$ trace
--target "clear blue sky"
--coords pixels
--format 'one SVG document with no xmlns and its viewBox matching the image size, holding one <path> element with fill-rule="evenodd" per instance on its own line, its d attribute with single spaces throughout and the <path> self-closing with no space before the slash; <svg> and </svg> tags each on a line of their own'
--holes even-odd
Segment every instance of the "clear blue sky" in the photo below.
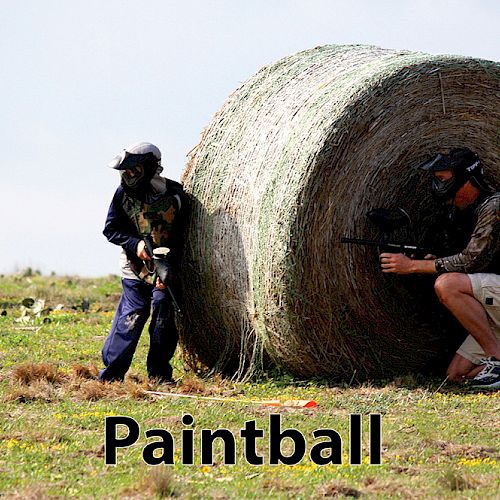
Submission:
<svg viewBox="0 0 500 500">
<path fill-rule="evenodd" d="M 500 61 L 499 25 L 500 2 L 492 0 L 463 1 L 445 0 L 345 0 L 176 0 L 81 0 L 30 0 L 2 3 L 2 28 L 0 32 L 0 50 L 2 67 L 0 135 L 2 142 L 0 208 L 4 225 L 0 251 L 0 272 L 11 272 L 29 265 L 46 273 L 93 275 L 118 273 L 118 248 L 108 243 L 101 233 L 109 202 L 119 180 L 117 173 L 107 168 L 106 163 L 126 145 L 139 140 L 149 140 L 162 148 L 166 175 L 177 180 L 185 166 L 185 156 L 198 141 L 200 133 L 231 92 L 264 65 L 295 52 L 323 44 L 356 43 L 427 52 L 461 54 Z"/>
</svg>

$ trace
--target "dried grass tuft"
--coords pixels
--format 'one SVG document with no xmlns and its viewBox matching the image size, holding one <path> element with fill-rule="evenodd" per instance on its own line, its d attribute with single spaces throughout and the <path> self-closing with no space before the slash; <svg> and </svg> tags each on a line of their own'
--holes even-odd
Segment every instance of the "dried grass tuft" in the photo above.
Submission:
<svg viewBox="0 0 500 500">
<path fill-rule="evenodd" d="M 15 401 L 21 403 L 36 401 L 52 402 L 61 400 L 62 396 L 61 391 L 50 382 L 46 380 L 35 380 L 28 385 L 21 383 L 16 383 L 9 386 L 4 397 L 4 401 Z"/>
<path fill-rule="evenodd" d="M 126 398 L 141 399 L 149 397 L 143 392 L 149 388 L 147 378 L 140 376 L 128 377 L 124 383 L 117 382 L 107 383 L 97 380 L 98 369 L 93 365 L 86 366 L 81 364 L 74 364 L 72 375 L 67 377 L 54 363 L 27 363 L 16 366 L 11 373 L 11 383 L 4 400 L 23 402 L 36 400 L 53 401 L 59 400 L 64 396 L 70 396 L 77 400 L 96 401 L 103 399 L 122 399 Z"/>
<path fill-rule="evenodd" d="M 134 373 L 129 373 L 127 376 L 127 380 L 129 380 L 137 384 L 147 384 L 148 382 L 148 378 L 141 374 L 133 372 Z"/>
<path fill-rule="evenodd" d="M 151 470 L 148 478 L 153 494 L 158 498 L 165 498 L 172 497 L 176 496 L 176 487 L 175 480 L 173 472 L 169 468 L 165 467 L 156 467 Z"/>
<path fill-rule="evenodd" d="M 446 487 L 452 491 L 461 491 L 475 489 L 477 485 L 476 481 L 468 475 L 462 474 L 456 471 L 449 469 L 445 474 L 441 481 Z"/>
<path fill-rule="evenodd" d="M 63 382 L 66 377 L 54 363 L 25 363 L 17 366 L 11 371 L 12 379 L 26 385 L 30 384 L 36 381 L 43 380 L 55 384 Z"/>
<path fill-rule="evenodd" d="M 77 393 L 79 398 L 84 400 L 91 401 L 97 401 L 102 399 L 107 398 L 114 392 L 110 384 L 105 384 L 97 380 L 86 380 L 81 384 Z"/>
<path fill-rule="evenodd" d="M 96 379 L 98 375 L 98 368 L 94 365 L 90 365 L 88 366 L 80 364 L 73 364 L 73 369 L 74 377 L 84 379 Z"/>
<path fill-rule="evenodd" d="M 182 379 L 182 382 L 179 388 L 179 392 L 186 394 L 206 394 L 206 384 L 199 378 L 193 375 L 188 375 Z"/>
<path fill-rule="evenodd" d="M 137 400 L 142 399 L 146 399 L 150 397 L 144 391 L 148 389 L 147 382 L 137 383 L 130 380 L 126 380 L 124 384 L 124 389 L 130 398 L 131 397 Z"/>
<path fill-rule="evenodd" d="M 102 399 L 127 399 L 131 397 L 134 399 L 141 399 L 149 397 L 144 392 L 144 387 L 129 380 L 127 380 L 123 383 L 118 382 L 106 383 L 96 380 L 87 380 L 74 387 L 72 391 L 78 398 L 91 401 L 96 401 Z"/>
<path fill-rule="evenodd" d="M 179 496 L 178 485 L 175 480 L 175 476 L 171 469 L 165 466 L 152 467 L 144 468 L 142 474 L 142 478 L 132 486 L 120 492 L 120 497 L 125 499 L 162 498 L 171 498 Z"/>
<path fill-rule="evenodd" d="M 445 349 L 456 343 L 456 332 L 445 322 L 430 281 L 425 278 L 387 276 L 380 272 L 376 249 L 340 244 L 341 235 L 374 238 L 381 237 L 366 219 L 366 213 L 375 207 L 404 208 L 412 217 L 416 227 L 393 234 L 396 239 L 425 240 L 437 209 L 429 194 L 427 179 L 414 168 L 433 154 L 459 146 L 467 146 L 479 153 L 490 179 L 500 181 L 500 104 L 500 64 L 458 56 L 438 56 L 364 46 L 323 46 L 290 56 L 262 69 L 230 96 L 201 136 L 182 178 L 193 201 L 182 274 L 184 294 L 181 339 L 188 363 L 194 370 L 203 365 L 242 378 L 273 364 L 302 377 L 326 376 L 348 380 L 415 372 L 447 362 Z"/>
</svg>

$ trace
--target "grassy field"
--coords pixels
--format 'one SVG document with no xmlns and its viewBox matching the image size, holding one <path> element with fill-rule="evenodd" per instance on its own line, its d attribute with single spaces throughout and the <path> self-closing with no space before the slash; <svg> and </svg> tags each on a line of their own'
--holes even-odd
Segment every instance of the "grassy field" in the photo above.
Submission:
<svg viewBox="0 0 500 500">
<path fill-rule="evenodd" d="M 313 498 L 332 497 L 395 498 L 498 498 L 500 494 L 500 393 L 480 394 L 417 376 L 353 386 L 334 386 L 325 381 L 297 381 L 286 375 L 276 375 L 240 384 L 217 376 L 201 378 L 184 367 L 179 352 L 174 364 L 175 386 L 159 385 L 147 380 L 145 369 L 148 335 L 144 334 L 125 384 L 102 384 L 93 380 L 101 363 L 100 353 L 120 292 L 119 278 L 88 279 L 18 275 L 0 278 L 0 368 L 1 414 L 0 493 L 3 498 L 152 498 L 156 497 L 209 498 Z M 343 439 L 343 464 L 317 466 L 306 456 L 298 465 L 270 465 L 267 435 L 271 413 L 280 413 L 282 428 L 296 428 L 306 436 L 309 450 L 315 442 L 311 433 L 318 428 L 335 429 Z M 237 437 L 245 421 L 254 420 L 266 433 L 266 437 L 257 441 L 257 452 L 266 458 L 263 466 L 248 465 L 240 438 L 236 438 L 237 465 L 223 465 L 223 447 L 216 443 L 214 465 L 201 465 L 199 449 L 201 429 L 229 429 Z M 119 415 L 134 417 L 141 427 L 141 438 L 131 447 L 118 450 L 116 467 L 104 464 L 104 418 Z M 142 459 L 143 447 L 154 439 L 145 439 L 145 429 L 164 428 L 174 436 L 175 465 L 146 466 Z M 382 466 L 368 464 L 368 414 L 382 413 Z M 363 464 L 349 465 L 349 414 L 363 414 Z M 195 430 L 195 465 L 181 464 L 181 434 L 186 428 Z M 271 407 L 257 402 L 264 399 L 304 399 L 317 401 L 318 408 Z M 195 396 L 225 398 L 221 401 L 191 398 L 158 397 L 147 393 L 149 389 Z M 181 422 L 185 413 L 193 415 L 194 424 L 188 427 Z M 292 452 L 289 440 L 283 441 L 283 452 Z M 32 303 L 25 298 L 45 301 Z"/>
</svg>

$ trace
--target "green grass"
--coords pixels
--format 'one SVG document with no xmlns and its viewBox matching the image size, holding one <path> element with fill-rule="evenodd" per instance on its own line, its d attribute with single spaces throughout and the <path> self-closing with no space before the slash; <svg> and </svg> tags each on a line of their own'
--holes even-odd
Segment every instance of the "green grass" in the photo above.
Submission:
<svg viewBox="0 0 500 500">
<path fill-rule="evenodd" d="M 438 391 L 441 380 L 427 380 L 417 376 L 357 386 L 330 386 L 327 381 L 297 381 L 286 375 L 269 376 L 253 382 L 237 383 L 215 376 L 199 380 L 184 367 L 179 356 L 174 363 L 175 375 L 180 381 L 176 387 L 147 384 L 145 368 L 148 334 L 143 335 L 130 372 L 132 376 L 125 384 L 100 384 L 75 374 L 75 365 L 85 365 L 95 372 L 100 365 L 100 351 L 109 327 L 120 289 L 117 277 L 90 280 L 39 276 L 9 277 L 0 280 L 0 301 L 8 316 L 0 316 L 0 389 L 2 400 L 0 407 L 0 493 L 7 497 L 145 498 L 175 496 L 190 498 L 307 498 L 330 496 L 348 497 L 359 493 L 366 498 L 497 498 L 500 490 L 500 458 L 500 393 L 476 394 L 448 384 Z M 339 432 L 343 440 L 344 464 L 318 467 L 307 458 L 295 466 L 269 465 L 267 439 L 258 440 L 258 452 L 266 457 L 266 464 L 260 467 L 248 465 L 244 458 L 241 440 L 237 439 L 237 465 L 225 467 L 221 445 L 215 447 L 215 466 L 200 465 L 199 440 L 201 428 L 229 428 L 236 436 L 246 420 L 254 420 L 267 434 L 269 413 L 282 414 L 282 427 L 299 429 L 308 439 L 309 448 L 314 444 L 311 433 L 317 428 L 332 428 Z M 383 465 L 348 465 L 349 417 L 350 413 L 362 413 L 364 417 L 364 461 L 367 462 L 368 413 L 383 414 Z M 114 467 L 105 465 L 103 456 L 104 418 L 108 415 L 126 415 L 135 418 L 141 426 L 141 437 L 135 446 L 118 451 L 118 464 Z M 173 466 L 149 467 L 142 462 L 142 448 L 148 443 L 142 431 L 156 427 L 166 429 L 174 435 L 177 461 Z M 193 414 L 195 435 L 195 466 L 180 464 L 181 416 L 186 413 Z M 56 381 L 40 379 L 25 383 L 15 379 L 26 362 L 55 364 L 58 368 Z M 239 399 L 314 399 L 320 406 L 316 409 L 275 408 L 235 401 Z M 20 321 L 22 299 L 28 297 L 44 299 L 46 308 L 66 304 L 62 311 L 49 311 L 43 316 Z M 228 398 L 224 402 L 177 398 L 156 398 L 142 392 L 146 388 Z M 90 310 L 83 313 L 80 306 L 84 299 L 90 301 Z"/>
</svg>

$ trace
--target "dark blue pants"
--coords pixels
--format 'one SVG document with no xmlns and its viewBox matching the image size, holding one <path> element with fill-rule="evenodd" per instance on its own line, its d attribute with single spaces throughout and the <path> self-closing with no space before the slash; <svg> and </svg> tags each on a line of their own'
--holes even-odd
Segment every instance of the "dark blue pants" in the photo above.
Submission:
<svg viewBox="0 0 500 500">
<path fill-rule="evenodd" d="M 102 350 L 102 357 L 105 367 L 99 374 L 99 380 L 123 380 L 131 364 L 136 347 L 145 324 L 149 316 L 152 304 L 152 315 L 149 328 L 150 342 L 149 351 L 147 359 L 147 369 L 149 377 L 157 377 L 163 380 L 170 380 L 172 376 L 172 369 L 169 362 L 174 354 L 178 338 L 174 317 L 173 308 L 167 291 L 158 289 L 142 281 L 130 279 L 122 279 L 122 295 L 108 336 Z"/>
</svg>

